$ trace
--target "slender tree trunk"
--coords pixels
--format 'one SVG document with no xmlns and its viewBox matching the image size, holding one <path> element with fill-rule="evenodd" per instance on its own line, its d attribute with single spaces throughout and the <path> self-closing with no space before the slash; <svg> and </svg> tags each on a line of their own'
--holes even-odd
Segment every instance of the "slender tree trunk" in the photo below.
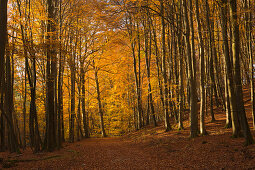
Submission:
<svg viewBox="0 0 255 170">
<path fill-rule="evenodd" d="M 196 87 L 196 80 L 194 76 L 194 70 L 193 68 L 195 67 L 192 59 L 192 55 L 190 41 L 190 32 L 188 14 L 187 5 L 186 0 L 183 0 L 184 14 L 185 27 L 186 31 L 185 39 L 187 51 L 187 56 L 188 70 L 188 74 L 190 85 L 190 126 L 190 137 L 192 138 L 197 136 L 198 134 L 198 127 L 197 110 L 197 106 Z"/>
<path fill-rule="evenodd" d="M 77 83 L 78 89 L 78 99 L 77 114 L 76 120 L 77 122 L 77 139 L 78 141 L 84 138 L 81 124 L 81 95 L 82 97 L 81 90 L 81 78 L 79 78 Z M 80 45 L 80 50 L 79 61 L 81 61 L 81 47 Z"/>
<path fill-rule="evenodd" d="M 184 105 L 184 87 L 183 83 L 184 83 L 183 79 L 184 72 L 183 74 L 184 65 L 183 48 L 184 43 L 183 42 L 182 34 L 179 31 L 178 34 L 178 46 L 179 64 L 179 106 L 178 123 L 178 128 L 179 130 L 184 129 L 183 125 L 183 121 Z M 178 25 L 180 29 L 180 31 L 183 27 L 182 20 L 183 18 L 181 17 L 183 13 L 182 12 L 182 5 L 180 1 L 179 4 L 179 12 Z"/>
<path fill-rule="evenodd" d="M 101 102 L 100 92 L 99 83 L 98 76 L 98 72 L 97 68 L 93 68 L 95 69 L 95 79 L 96 83 L 97 95 L 98 105 L 98 109 L 100 117 L 101 132 L 102 136 L 102 137 L 106 137 L 106 135 L 104 125 L 103 114 L 103 110 Z"/>
<path fill-rule="evenodd" d="M 180 42 L 179 43 L 179 58 L 180 56 L 179 63 L 179 106 L 178 123 L 178 128 L 179 130 L 184 129 L 183 125 L 183 121 L 184 105 L 184 95 L 183 78 L 183 60 L 184 60 L 182 56 L 182 48 Z"/>
<path fill-rule="evenodd" d="M 140 129 L 141 127 L 141 119 L 139 118 L 141 118 L 140 114 L 141 116 L 140 99 L 141 101 L 140 97 L 139 82 L 137 70 L 137 63 L 135 53 L 135 46 L 133 43 L 132 47 L 133 53 L 133 61 L 134 71 L 135 81 L 136 87 L 137 103 L 137 109 L 138 113 L 137 118 L 137 129 Z"/>
<path fill-rule="evenodd" d="M 74 134 L 75 118 L 75 114 L 76 116 L 75 111 L 75 80 L 76 76 L 75 71 L 76 73 L 75 68 L 75 59 L 70 59 L 72 60 L 70 65 L 71 73 L 71 110 L 70 123 L 69 138 L 69 142 L 74 142 Z"/>
<path fill-rule="evenodd" d="M 224 62 L 224 69 L 225 67 L 224 75 L 225 91 L 225 100 L 226 110 L 225 108 L 226 112 L 226 123 L 225 128 L 231 128 L 232 126 L 231 112 L 230 103 L 229 93 L 228 86 L 228 81 L 227 74 L 226 65 Z"/>
<path fill-rule="evenodd" d="M 84 134 L 85 138 L 89 138 L 89 133 L 87 121 L 87 117 L 85 105 L 85 72 L 83 66 L 84 68 L 84 64 L 82 61 L 81 66 L 81 86 L 82 94 L 81 98 L 82 108 L 83 120 L 83 124 Z"/>
<path fill-rule="evenodd" d="M 195 38 L 194 33 L 195 35 L 194 30 L 193 17 L 193 13 L 192 8 L 193 10 L 192 0 L 189 0 L 189 11 L 188 9 L 189 13 L 190 23 L 191 41 L 191 47 L 192 63 L 193 77 L 195 81 L 196 79 L 196 64 L 195 49 L 194 36 Z M 197 93 L 196 90 L 195 93 Z M 196 96 L 197 98 L 197 95 Z"/>
<path fill-rule="evenodd" d="M 62 55 L 61 51 L 61 47 L 60 46 L 59 59 L 59 66 L 58 83 L 58 109 L 58 120 L 57 124 L 58 126 L 57 131 L 58 129 L 57 135 L 58 139 L 58 148 L 61 148 L 62 146 L 63 139 L 64 137 L 62 131 L 64 131 L 63 127 L 62 129 L 63 113 L 63 70 L 64 72 L 63 66 Z"/>
<path fill-rule="evenodd" d="M 213 54 L 214 56 L 213 49 L 214 48 L 213 45 L 214 44 L 213 41 L 214 41 L 213 38 L 211 26 L 214 23 L 210 23 L 212 22 L 210 19 L 210 10 L 208 2 L 208 0 L 205 0 L 206 12 L 206 19 L 209 37 L 209 50 L 208 48 L 209 59 L 208 63 L 210 79 L 210 87 L 209 91 L 210 97 L 210 108 L 211 118 L 211 122 L 214 122 L 215 120 L 213 109 L 213 91 L 215 91 L 215 98 L 217 94 L 215 90 L 213 89 L 216 89 L 215 84 L 214 71 L 213 62 Z"/>
<path fill-rule="evenodd" d="M 163 108 L 165 108 L 164 101 L 163 91 L 162 86 L 162 82 L 160 77 L 160 73 L 163 71 L 159 68 L 161 68 L 160 66 L 159 51 L 158 47 L 156 31 L 153 24 L 152 25 L 152 21 L 151 23 L 153 32 L 153 36 L 155 47 L 155 52 L 156 60 L 157 74 L 158 82 L 158 86 L 160 90 L 160 97 L 162 104 Z"/>
<path fill-rule="evenodd" d="M 81 118 L 81 108 L 80 110 L 81 106 L 80 107 L 81 103 L 80 97 L 79 98 L 78 102 L 77 111 L 77 115 L 76 119 L 77 125 L 77 140 L 80 141 L 81 139 L 82 137 L 83 139 L 83 134 L 81 128 L 81 120 L 80 122 Z M 79 96 L 80 96 L 80 88 L 79 90 Z"/>
<path fill-rule="evenodd" d="M 137 129 L 141 129 L 142 127 L 142 109 L 141 92 L 141 86 L 140 81 L 141 83 L 140 62 L 141 48 L 140 41 L 139 24 L 137 24 L 137 29 L 135 23 L 132 22 L 132 18 L 130 16 L 129 20 L 131 28 L 128 28 L 131 44 L 133 60 L 133 67 L 135 80 L 136 88 L 136 92 L 137 104 L 136 102 L 137 108 L 137 116 L 134 117 L 137 117 Z M 136 54 L 135 49 L 136 51 L 136 42 L 133 38 L 134 34 L 134 30 L 138 30 L 136 31 L 138 50 L 137 48 L 138 56 L 138 62 L 137 64 Z"/>
<path fill-rule="evenodd" d="M 204 61 L 205 63 L 204 56 L 204 44 L 201 27 L 199 12 L 199 7 L 198 0 L 196 0 L 195 5 L 196 3 L 196 15 L 197 25 L 199 41 L 200 49 L 200 133 L 201 135 L 205 135 L 207 133 L 205 129 L 204 115 L 205 111 L 205 85 L 204 81 L 205 71 L 205 66 Z"/>
<path fill-rule="evenodd" d="M 250 77 L 250 81 L 251 99 L 252 109 L 253 127 L 254 131 L 255 129 L 255 101 L 254 78 L 254 73 L 255 67 L 254 69 L 254 64 L 253 59 L 254 61 L 253 52 L 253 48 L 252 43 L 254 40 L 252 39 L 252 35 L 253 27 L 252 22 L 253 16 L 251 11 L 245 14 L 246 16 L 246 29 L 247 45 L 248 49 L 247 52 L 249 57 L 250 63 L 249 62 Z M 245 0 L 245 7 L 247 11 L 250 10 L 251 10 L 251 1 L 249 0 Z"/>
<path fill-rule="evenodd" d="M 219 76 L 219 69 L 217 57 L 217 52 L 215 43 L 214 26 L 214 21 L 213 19 L 209 20 L 211 19 L 207 20 L 209 21 L 211 33 L 209 34 L 211 37 L 211 48 L 212 52 L 210 64 L 211 80 L 213 91 L 214 96 L 217 108 L 219 106 L 220 106 L 219 96 L 218 92 L 219 92 L 218 88 L 219 89 L 217 81 L 217 77 Z M 210 16 L 210 10 L 209 5 L 207 2 L 208 6 L 208 13 Z M 215 6 L 213 3 L 213 12 L 215 11 L 214 6 Z M 213 122 L 215 119 L 214 117 Z M 216 76 L 215 74 L 216 71 Z"/>
<path fill-rule="evenodd" d="M 227 87 L 229 95 L 230 103 L 231 114 L 232 122 L 232 131 L 233 137 L 237 137 L 239 133 L 240 129 L 237 115 L 237 111 L 236 98 L 235 94 L 233 74 L 232 69 L 233 69 L 232 66 L 231 60 L 229 47 L 228 43 L 227 30 L 227 19 L 226 15 L 227 7 L 227 0 L 222 0 L 220 5 L 221 11 L 221 24 L 222 34 L 223 40 L 225 61 L 227 77 Z"/>
<path fill-rule="evenodd" d="M 162 39 L 162 72 L 163 76 L 164 94 L 164 103 L 165 121 L 165 130 L 166 132 L 172 129 L 171 128 L 169 117 L 169 110 L 168 105 L 169 107 L 168 98 L 168 87 L 166 67 L 166 52 L 165 29 L 164 9 L 164 4 L 163 0 L 161 0 L 160 3 L 160 9 L 162 17 L 161 18 Z"/>
<path fill-rule="evenodd" d="M 151 116 L 152 114 L 154 126 L 157 126 L 157 123 L 155 117 L 155 112 L 154 108 L 152 92 L 151 85 L 150 66 L 151 50 L 150 48 L 149 50 L 148 35 L 148 31 L 150 31 L 146 29 L 149 29 L 145 26 L 144 30 L 145 34 L 145 39 L 144 37 L 145 43 L 145 54 L 146 68 L 147 72 L 148 86 L 148 105 L 151 111 Z M 146 25 L 150 25 L 148 24 L 146 23 Z M 148 122 L 149 124 L 149 120 L 148 118 Z M 151 47 L 151 44 L 150 45 Z M 149 112 L 149 109 L 148 110 Z"/>
<path fill-rule="evenodd" d="M 27 148 L 26 147 L 26 104 L 27 100 L 26 102 L 27 98 L 27 88 L 26 81 L 27 83 L 26 79 L 27 75 L 26 77 L 26 69 L 25 67 L 24 76 L 25 76 L 24 83 L 24 94 L 23 109 L 23 149 Z"/>
<path fill-rule="evenodd" d="M 64 137 L 64 130 L 62 126 L 63 120 L 63 80 L 64 64 L 63 66 L 64 61 L 63 61 L 64 59 L 62 55 L 62 22 L 63 24 L 62 17 L 62 0 L 59 0 L 59 63 L 58 80 L 58 89 L 57 93 L 58 97 L 57 110 L 58 111 L 57 116 L 58 116 L 57 119 L 57 146 L 59 150 L 62 146 L 62 144 Z"/>
<path fill-rule="evenodd" d="M 137 95 L 138 99 L 138 127 L 140 130 L 143 126 L 144 125 L 143 121 L 143 117 L 142 100 L 142 96 L 141 79 L 141 44 L 139 28 L 139 23 L 137 23 L 137 40 L 138 50 L 137 48 L 138 56 L 138 70 L 137 74 L 138 78 L 138 82 L 137 85 L 138 85 L 137 89 L 138 97 Z"/>
</svg>

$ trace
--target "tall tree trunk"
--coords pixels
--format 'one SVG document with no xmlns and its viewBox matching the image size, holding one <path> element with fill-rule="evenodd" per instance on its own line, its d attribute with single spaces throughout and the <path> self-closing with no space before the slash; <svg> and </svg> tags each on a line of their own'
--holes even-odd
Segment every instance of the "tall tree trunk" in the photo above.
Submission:
<svg viewBox="0 0 255 170">
<path fill-rule="evenodd" d="M 151 20 L 151 26 L 153 33 L 153 38 L 155 46 L 155 52 L 156 60 L 157 74 L 158 82 L 158 86 L 160 90 L 160 97 L 162 104 L 163 108 L 165 108 L 164 103 L 164 98 L 162 86 L 162 81 L 160 75 L 160 74 L 162 71 L 160 66 L 159 51 L 157 43 L 157 37 L 155 27 L 152 22 Z"/>
<path fill-rule="evenodd" d="M 5 80 L 4 75 L 5 69 L 5 51 L 7 39 L 7 6 L 8 0 L 1 0 L 0 3 L 0 44 L 0 95 L 1 99 L 0 103 L 1 119 L 1 131 L 0 129 L 1 137 L 1 143 L 0 150 L 3 151 L 5 150 L 5 130 L 4 105 L 4 90 Z"/>
<path fill-rule="evenodd" d="M 205 135 L 207 133 L 205 129 L 204 115 L 205 111 L 205 85 L 204 81 L 205 71 L 205 66 L 204 61 L 205 63 L 204 56 L 204 44 L 201 27 L 199 12 L 199 7 L 198 0 L 196 0 L 195 4 L 196 6 L 196 15 L 197 25 L 199 41 L 200 49 L 200 133 L 201 135 Z"/>
<path fill-rule="evenodd" d="M 97 95 L 98 105 L 98 109 L 100 117 L 100 124 L 102 137 L 106 137 L 106 135 L 104 125 L 103 114 L 103 110 L 101 100 L 99 83 L 98 76 L 98 72 L 97 68 L 93 68 L 95 69 L 95 77 L 96 85 Z"/>
<path fill-rule="evenodd" d="M 77 140 L 80 141 L 81 139 L 82 137 L 83 139 L 83 135 L 81 127 L 81 108 L 80 110 L 81 106 L 81 104 L 80 93 L 81 95 L 80 90 L 80 86 L 79 89 L 79 94 L 78 94 L 79 96 L 77 110 L 76 123 L 77 121 L 77 129 L 76 127 L 77 131 L 76 129 L 77 135 Z"/>
<path fill-rule="evenodd" d="M 56 138 L 56 114 L 57 116 L 55 105 L 57 99 L 55 98 L 56 96 L 55 91 L 56 93 L 56 82 L 57 70 L 56 63 L 57 65 L 56 58 L 57 53 L 56 49 L 56 45 L 54 41 L 55 39 L 56 41 L 56 21 L 57 11 L 56 13 L 57 0 L 47 0 L 48 19 L 47 28 L 47 33 L 48 33 L 46 37 L 47 49 L 47 56 L 46 75 L 46 79 L 47 107 L 46 113 L 47 117 L 46 121 L 48 121 L 48 125 L 46 129 L 47 139 L 47 143 L 46 148 L 48 151 L 52 151 L 57 147 Z"/>
<path fill-rule="evenodd" d="M 254 41 L 252 38 L 253 29 L 252 20 L 253 16 L 251 11 L 250 12 L 246 12 L 246 29 L 247 45 L 248 49 L 247 51 L 249 58 L 250 64 L 249 62 L 250 78 L 250 82 L 251 98 L 252 110 L 253 126 L 254 131 L 255 129 L 255 102 L 254 77 L 254 64 L 253 49 L 252 42 Z M 245 7 L 246 11 L 253 10 L 251 8 L 251 1 L 249 0 L 245 0 Z"/>
<path fill-rule="evenodd" d="M 71 73 L 71 115 L 70 120 L 69 137 L 69 142 L 74 142 L 74 133 L 75 115 L 76 117 L 75 110 L 75 80 L 76 76 L 75 71 L 76 73 L 75 68 L 75 62 L 74 60 L 76 59 L 70 59 L 72 60 L 70 65 Z"/>
<path fill-rule="evenodd" d="M 209 36 L 209 47 L 208 51 L 209 57 L 208 65 L 209 69 L 210 81 L 209 91 L 210 97 L 210 106 L 211 120 L 212 122 L 216 120 L 215 119 L 213 109 L 213 91 L 214 93 L 216 98 L 217 93 L 215 85 L 214 71 L 213 62 L 213 55 L 214 55 L 213 51 L 214 45 L 213 47 L 214 42 L 213 37 L 211 26 L 213 24 L 211 20 L 210 19 L 210 10 L 208 2 L 208 0 L 205 0 L 206 12 L 206 16 L 207 28 Z"/>
<path fill-rule="evenodd" d="M 1 0 L 0 3 L 0 23 L 1 21 L 0 28 L 0 89 L 2 93 L 3 80 L 4 72 L 4 66 L 5 60 L 4 58 L 5 54 L 5 50 L 7 39 L 7 4 L 8 0 Z"/>
<path fill-rule="evenodd" d="M 180 31 L 178 33 L 178 46 L 179 64 L 179 99 L 179 106 L 178 123 L 178 128 L 179 130 L 184 129 L 183 125 L 183 121 L 184 105 L 185 104 L 184 101 L 184 83 L 183 79 L 184 81 L 183 75 L 184 77 L 184 65 L 183 48 L 184 44 L 183 41 L 183 37 Z M 182 4 L 183 3 L 179 2 L 179 7 L 178 5 L 179 12 L 178 25 L 181 31 L 183 27 L 182 20 L 183 18 L 181 17 L 183 13 L 181 9 L 182 9 Z"/>
<path fill-rule="evenodd" d="M 63 115 L 63 71 L 64 71 L 63 67 L 64 67 L 62 63 L 63 63 L 62 59 L 61 48 L 60 46 L 59 59 L 59 66 L 58 83 L 58 109 L 57 107 L 58 113 L 58 126 L 57 131 L 58 129 L 57 135 L 58 139 L 57 145 L 58 143 L 58 148 L 61 148 L 62 146 L 63 139 L 64 137 L 62 131 L 64 131 L 63 127 L 62 129 Z"/>
<path fill-rule="evenodd" d="M 36 105 L 36 65 L 35 53 L 33 45 L 33 37 L 32 31 L 31 27 L 29 30 L 30 35 L 28 36 L 22 23 L 20 22 L 21 33 L 22 37 L 23 46 L 25 59 L 25 74 L 27 74 L 30 90 L 30 99 L 31 97 L 30 103 L 29 124 L 29 128 L 30 144 L 34 152 L 39 152 L 40 148 L 41 140 L 39 132 L 38 122 L 37 118 Z M 27 5 L 28 5 L 28 14 L 25 16 L 29 19 L 28 20 L 26 24 L 30 25 L 30 15 L 31 7 L 30 0 Z M 20 1 L 17 1 L 19 13 L 21 17 L 22 16 L 21 7 Z M 30 58 L 31 64 L 30 66 L 29 62 L 28 57 L 28 52 L 29 52 L 31 59 Z M 30 41 L 27 40 L 29 39 Z"/>
<path fill-rule="evenodd" d="M 224 69 L 225 67 L 224 75 L 225 91 L 225 100 L 226 110 L 225 108 L 226 114 L 226 123 L 225 128 L 231 128 L 232 126 L 231 112 L 230 103 L 229 92 L 228 87 L 229 89 L 228 84 L 227 71 L 226 67 L 226 63 L 224 63 Z"/>
<path fill-rule="evenodd" d="M 188 74 L 190 85 L 190 89 L 189 87 L 190 93 L 190 137 L 196 137 L 198 134 L 198 127 L 197 110 L 197 106 L 196 87 L 196 81 L 194 75 L 194 70 L 193 68 L 195 67 L 192 59 L 191 47 L 190 42 L 190 33 L 189 22 L 187 5 L 186 0 L 183 0 L 184 13 L 184 17 L 186 33 L 185 36 L 187 52 L 188 73 Z M 193 57 L 195 57 L 194 55 Z"/>
<path fill-rule="evenodd" d="M 25 67 L 24 76 L 25 76 L 24 83 L 24 94 L 23 109 L 23 147 L 25 150 L 26 146 L 26 103 L 27 101 L 26 102 L 27 98 L 27 88 L 26 81 L 27 83 L 26 79 L 27 80 L 26 76 L 27 78 L 26 73 L 26 69 Z"/>
<path fill-rule="evenodd" d="M 143 126 L 144 125 L 143 120 L 143 115 L 142 100 L 142 96 L 141 79 L 141 44 L 139 28 L 139 23 L 137 23 L 137 40 L 138 50 L 137 48 L 138 56 L 138 81 L 137 85 L 138 85 L 137 91 L 138 95 L 138 127 L 140 130 Z"/>
<path fill-rule="evenodd" d="M 4 152 L 6 148 L 5 137 L 6 121 L 5 116 L 4 118 L 5 112 L 3 104 L 4 106 L 4 100 L 3 91 L 0 92 L 2 93 L 0 97 L 1 97 L 0 106 L 1 111 L 0 124 L 1 129 L 0 130 L 0 136 L 1 138 L 0 145 L 1 143 L 0 147 L 0 151 L 3 152 Z M 5 85 L 1 86 L 2 89 L 4 89 L 3 86 Z"/>
<path fill-rule="evenodd" d="M 6 86 L 7 88 L 5 90 L 5 102 L 4 100 L 5 107 L 6 119 L 8 120 L 8 124 L 7 128 L 8 132 L 8 138 L 9 148 L 10 152 L 19 152 L 18 144 L 18 140 L 15 133 L 14 129 L 13 116 L 14 103 L 13 102 L 13 88 L 11 70 L 11 66 L 10 55 L 11 55 L 9 51 L 6 51 L 6 61 L 5 65 L 6 65 L 5 69 L 6 73 Z M 7 41 L 8 43 L 8 40 Z"/>
<path fill-rule="evenodd" d="M 7 52 L 7 45 L 8 41 L 7 32 L 7 6 L 8 0 L 1 0 L 0 3 L 0 23 L 1 21 L 0 28 L 0 90 L 1 102 L 0 106 L 1 116 L 1 145 L 3 145 L 0 150 L 5 150 L 5 131 L 4 133 L 5 125 L 5 119 L 7 122 L 9 145 L 9 150 L 12 152 L 19 152 L 18 143 L 15 133 L 14 129 L 13 120 L 12 113 L 13 115 L 13 87 L 11 73 L 11 69 L 10 56 Z M 6 55 L 6 59 L 5 61 L 5 57 Z"/>
<path fill-rule="evenodd" d="M 172 129 L 171 128 L 169 117 L 169 110 L 168 105 L 169 107 L 168 98 L 168 86 L 167 82 L 166 61 L 166 48 L 165 31 L 165 27 L 164 8 L 164 4 L 163 0 L 160 1 L 160 6 L 161 18 L 162 40 L 162 72 L 163 76 L 164 94 L 164 104 L 165 122 L 165 130 L 166 132 Z"/>
<path fill-rule="evenodd" d="M 140 70 L 139 68 L 140 58 L 138 55 L 138 71 L 137 68 L 137 61 L 135 53 L 135 43 L 133 42 L 132 44 L 133 58 L 134 73 L 135 77 L 136 86 L 137 102 L 137 109 L 138 113 L 137 118 L 137 124 L 138 124 L 137 128 L 140 129 L 142 128 L 142 109 L 141 100 L 140 83 Z M 140 54 L 139 50 L 138 48 L 139 56 Z M 139 41 L 138 43 L 140 43 Z"/>
<path fill-rule="evenodd" d="M 237 137 L 240 130 L 237 114 L 237 110 L 236 99 L 234 88 L 234 78 L 232 70 L 232 64 L 230 55 L 230 51 L 228 43 L 227 30 L 227 14 L 227 0 L 222 0 L 220 5 L 221 11 L 221 22 L 222 34 L 223 40 L 225 61 L 227 77 L 227 86 L 229 95 L 230 103 L 231 114 L 232 122 L 232 133 L 234 137 Z"/>
<path fill-rule="evenodd" d="M 240 68 L 240 47 L 239 30 L 237 12 L 237 1 L 235 0 L 230 0 L 230 13 L 232 30 L 233 34 L 232 41 L 233 60 L 234 72 L 235 89 L 237 102 L 238 116 L 240 120 L 241 127 L 243 131 L 245 139 L 246 139 L 245 144 L 248 145 L 254 143 L 247 120 L 244 106 L 243 97 Z"/>
<path fill-rule="evenodd" d="M 147 72 L 148 86 L 148 105 L 151 111 L 151 115 L 153 119 L 154 126 L 157 126 L 157 124 L 155 116 L 155 112 L 154 108 L 152 92 L 151 85 L 150 67 L 151 52 L 151 42 L 150 45 L 148 41 L 148 35 L 149 37 L 148 32 L 151 31 L 147 29 L 151 29 L 146 26 L 149 26 L 149 23 L 145 23 L 145 29 L 144 27 L 145 37 L 144 39 L 145 43 L 145 54 L 146 68 Z M 148 122 L 149 124 L 149 120 L 148 118 Z M 149 46 L 150 46 L 149 48 L 148 46 Z M 149 109 L 148 110 L 149 112 Z"/>
<path fill-rule="evenodd" d="M 57 96 L 58 94 L 57 112 L 58 110 L 57 117 L 58 115 L 57 120 L 57 146 L 59 150 L 62 146 L 62 144 L 64 137 L 63 132 L 64 130 L 62 126 L 63 120 L 63 80 L 64 64 L 63 66 L 64 61 L 63 61 L 64 59 L 62 55 L 62 22 L 63 24 L 62 17 L 62 0 L 59 0 L 59 59 L 58 84 L 58 89 Z"/>
<path fill-rule="evenodd" d="M 184 95 L 183 78 L 183 60 L 184 60 L 182 56 L 183 52 L 182 51 L 182 46 L 180 41 L 179 43 L 179 58 L 180 56 L 179 61 L 179 106 L 178 123 L 178 128 L 179 130 L 184 129 L 183 125 L 183 121 L 184 105 Z M 179 41 L 181 40 L 177 40 Z"/>
<path fill-rule="evenodd" d="M 87 117 L 85 105 L 85 75 L 84 66 L 84 62 L 81 62 L 81 71 L 80 69 L 81 75 L 81 88 L 82 92 L 81 99 L 82 107 L 83 123 L 84 134 L 85 138 L 89 138 L 89 133 L 87 119 L 88 119 Z"/>
</svg>

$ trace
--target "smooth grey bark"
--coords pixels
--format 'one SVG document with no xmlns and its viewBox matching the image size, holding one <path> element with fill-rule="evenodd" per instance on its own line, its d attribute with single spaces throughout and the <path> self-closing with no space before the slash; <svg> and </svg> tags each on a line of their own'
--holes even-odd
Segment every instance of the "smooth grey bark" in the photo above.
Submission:
<svg viewBox="0 0 255 170">
<path fill-rule="evenodd" d="M 228 86 L 228 81 L 227 74 L 226 65 L 224 62 L 224 76 L 225 92 L 225 101 L 226 109 L 225 107 L 226 117 L 226 121 L 225 128 L 231 128 L 232 126 L 231 112 L 230 103 L 229 93 Z"/>
<path fill-rule="evenodd" d="M 192 138 L 197 136 L 198 134 L 198 127 L 197 110 L 197 106 L 196 87 L 196 83 L 194 75 L 194 70 L 193 68 L 195 67 L 192 59 L 192 53 L 190 41 L 190 31 L 188 13 L 187 5 L 186 0 L 183 0 L 184 14 L 184 20 L 186 33 L 185 38 L 186 48 L 187 54 L 188 72 L 188 76 L 190 84 L 190 89 L 189 87 L 190 93 L 190 137 Z"/>
<path fill-rule="evenodd" d="M 168 105 L 169 107 L 168 98 L 168 87 L 166 67 L 166 52 L 165 29 L 164 9 L 164 4 L 163 0 L 161 0 L 160 3 L 160 11 L 162 16 L 161 19 L 161 29 L 162 29 L 161 33 L 162 37 L 162 71 L 163 77 L 164 95 L 164 104 L 165 122 L 165 130 L 166 132 L 172 129 L 171 128 L 169 117 L 169 110 Z"/>
<path fill-rule="evenodd" d="M 246 28 L 246 32 L 247 44 L 246 42 L 248 57 L 249 55 L 249 62 L 250 78 L 250 82 L 251 98 L 252 110 L 253 125 L 253 129 L 255 129 L 255 92 L 254 87 L 255 89 L 254 78 L 254 70 L 255 70 L 254 66 L 253 48 L 252 44 L 254 40 L 252 38 L 252 32 L 253 28 L 252 21 L 253 16 L 251 11 L 248 10 L 252 9 L 251 8 L 251 1 L 249 0 L 244 0 L 246 12 L 247 11 L 250 11 L 248 12 L 245 13 L 246 25 L 245 23 Z"/>
<path fill-rule="evenodd" d="M 240 130 L 237 114 L 237 109 L 235 92 L 234 85 L 234 78 L 232 70 L 233 68 L 230 55 L 230 51 L 228 43 L 227 20 L 227 0 L 221 0 L 220 8 L 221 16 L 221 25 L 223 41 L 224 49 L 224 56 L 226 69 L 227 79 L 227 87 L 230 101 L 230 105 L 232 122 L 232 135 L 235 137 L 237 137 Z"/>
<path fill-rule="evenodd" d="M 233 61 L 234 71 L 235 91 L 236 93 L 238 117 L 240 121 L 241 128 L 244 134 L 245 140 L 245 144 L 248 145 L 255 143 L 251 134 L 250 130 L 246 116 L 243 99 L 243 95 L 241 79 L 240 66 L 240 46 L 239 29 L 237 13 L 237 0 L 230 0 L 230 14 L 232 30 L 233 34 L 232 41 Z"/>
<path fill-rule="evenodd" d="M 207 133 L 205 127 L 204 117 L 205 111 L 205 82 L 204 84 L 205 78 L 205 66 L 204 61 L 205 63 L 204 56 L 204 44 L 201 27 L 199 11 L 199 7 L 198 0 L 196 0 L 195 4 L 196 6 L 196 15 L 197 25 L 199 41 L 200 49 L 200 134 L 202 135 L 206 135 Z"/>
<path fill-rule="evenodd" d="M 209 50 L 208 48 L 209 57 L 208 68 L 209 66 L 210 83 L 210 87 L 209 91 L 210 97 L 210 108 L 211 120 L 212 122 L 216 120 L 215 119 L 213 109 L 213 91 L 215 95 L 215 98 L 218 98 L 216 97 L 217 93 L 215 83 L 214 71 L 213 62 L 214 64 L 213 60 L 214 50 L 214 39 L 212 34 L 212 30 L 211 26 L 213 23 L 210 19 L 210 10 L 208 2 L 208 0 L 205 0 L 206 12 L 206 16 L 207 28 L 209 36 Z"/>
<path fill-rule="evenodd" d="M 142 89 L 141 84 L 142 86 L 141 81 L 141 44 L 139 26 L 139 22 L 137 22 L 136 28 L 137 30 L 136 29 L 137 35 L 137 43 L 138 47 L 137 50 L 138 56 L 137 54 L 138 60 L 137 58 L 138 62 L 138 69 L 137 73 L 138 79 L 137 85 L 138 85 L 137 89 L 138 97 L 137 95 L 138 99 L 137 98 L 138 102 L 138 128 L 141 129 L 144 125 L 142 102 Z"/>
<path fill-rule="evenodd" d="M 178 45 L 179 65 L 179 83 L 178 81 L 179 89 L 179 105 L 178 122 L 178 128 L 179 130 L 184 129 L 183 124 L 184 104 L 184 96 L 185 98 L 184 89 L 183 81 L 184 79 L 184 71 L 183 73 L 184 65 L 183 48 L 184 44 L 183 41 L 183 37 L 181 33 L 179 32 L 178 31 L 178 35 L 177 42 L 178 40 Z M 182 9 L 182 5 L 179 1 L 179 7 L 178 5 L 179 11 L 178 26 L 181 30 L 183 26 L 182 21 L 182 17 L 181 17 L 183 13 L 182 12 L 181 7 Z"/>
<path fill-rule="evenodd" d="M 23 101 L 23 147 L 25 150 L 26 146 L 26 104 L 27 100 L 26 102 L 27 98 L 27 86 L 26 82 L 27 83 L 26 69 L 25 67 L 24 74 L 24 79 L 25 77 L 24 82 L 24 86 L 23 91 L 24 89 L 23 94 L 24 94 L 23 98 L 24 96 Z"/>
</svg>

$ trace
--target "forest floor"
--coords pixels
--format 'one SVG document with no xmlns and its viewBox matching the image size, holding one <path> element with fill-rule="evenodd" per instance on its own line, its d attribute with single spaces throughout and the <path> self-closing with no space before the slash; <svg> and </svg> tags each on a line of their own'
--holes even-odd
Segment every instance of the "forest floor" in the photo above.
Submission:
<svg viewBox="0 0 255 170">
<path fill-rule="evenodd" d="M 189 138 L 189 131 L 187 119 L 184 123 L 185 130 L 178 131 L 174 130 L 165 133 L 163 124 L 155 128 L 150 126 L 138 131 L 127 134 L 121 137 L 97 138 L 86 139 L 73 144 L 65 143 L 63 148 L 58 151 L 47 153 L 42 153 L 34 154 L 28 149 L 24 151 L 20 155 L 7 153 L 0 153 L 0 158 L 4 159 L 0 164 L 0 168 L 6 166 L 6 160 L 12 160 L 14 165 L 11 169 L 101 169 L 210 169 L 255 169 L 255 145 L 244 147 L 244 138 L 231 138 L 231 129 L 225 129 L 225 115 L 221 108 L 214 108 L 216 122 L 210 122 L 210 115 L 206 119 L 206 128 L 209 133 L 209 136 L 203 136 L 192 139 Z M 252 122 L 250 108 L 250 102 L 248 96 L 248 90 L 244 91 L 247 116 L 250 124 Z M 255 138 L 255 131 L 252 130 L 253 137 Z M 176 124 L 172 126 L 176 130 Z"/>
</svg>

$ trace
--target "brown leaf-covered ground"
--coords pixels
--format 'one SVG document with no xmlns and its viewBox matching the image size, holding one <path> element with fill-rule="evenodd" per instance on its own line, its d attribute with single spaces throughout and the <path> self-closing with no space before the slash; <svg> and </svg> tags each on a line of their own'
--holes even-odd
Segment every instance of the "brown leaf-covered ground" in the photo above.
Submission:
<svg viewBox="0 0 255 170">
<path fill-rule="evenodd" d="M 173 130 L 169 132 L 164 132 L 163 124 L 156 128 L 148 127 L 139 131 L 127 134 L 122 137 L 96 138 L 88 139 L 77 142 L 73 144 L 65 143 L 61 150 L 50 153 L 44 153 L 34 154 L 29 150 L 23 151 L 21 155 L 5 153 L 0 153 L 0 157 L 4 158 L 4 160 L 26 160 L 23 162 L 15 162 L 13 169 L 210 169 L 255 169 L 255 144 L 247 147 L 243 146 L 244 138 L 235 139 L 231 138 L 231 129 L 225 129 L 225 114 L 221 109 L 215 108 L 216 121 L 211 124 L 209 115 L 206 119 L 206 128 L 210 135 L 191 139 L 189 137 L 188 121 L 184 121 L 185 129 L 181 131 Z M 250 100 L 249 102 L 248 91 L 245 91 L 246 97 L 246 106 L 248 119 L 251 124 Z M 255 138 L 255 133 L 252 129 L 252 133 Z M 0 170 L 3 163 L 1 163 Z M 176 128 L 174 124 L 173 128 Z"/>
</svg>

